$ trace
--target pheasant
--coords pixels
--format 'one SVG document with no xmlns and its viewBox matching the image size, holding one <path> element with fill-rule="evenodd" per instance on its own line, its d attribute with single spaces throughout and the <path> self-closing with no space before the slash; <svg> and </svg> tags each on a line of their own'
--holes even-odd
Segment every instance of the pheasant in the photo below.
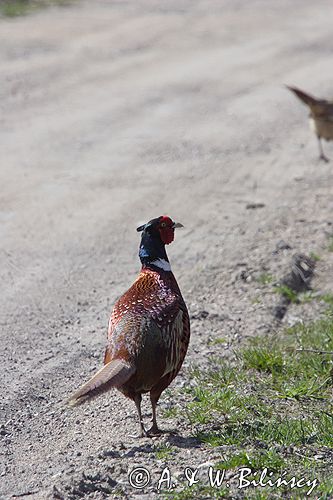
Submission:
<svg viewBox="0 0 333 500">
<path fill-rule="evenodd" d="M 324 155 L 321 139 L 324 139 L 328 141 L 333 140 L 333 101 L 329 101 L 316 98 L 292 86 L 287 86 L 287 88 L 293 92 L 299 99 L 309 107 L 310 113 L 310 126 L 314 131 L 318 139 L 319 153 L 319 158 L 327 163 L 330 160 Z"/>
<path fill-rule="evenodd" d="M 141 436 L 155 435 L 161 432 L 157 426 L 156 407 L 161 394 L 169 385 L 179 372 L 187 351 L 190 335 L 190 325 L 188 311 L 175 278 L 172 272 L 165 246 L 173 241 L 175 228 L 183 227 L 181 223 L 176 223 L 166 216 L 160 216 L 137 228 L 137 232 L 142 232 L 139 255 L 142 265 L 141 271 L 133 284 L 115 303 L 109 323 L 107 344 L 104 357 L 104 366 L 70 398 L 69 403 L 75 405 L 107 391 L 114 387 L 135 402 L 140 424 Z M 141 411 L 142 394 L 149 392 L 152 408 L 152 427 L 147 432 L 144 426 Z"/>
</svg>

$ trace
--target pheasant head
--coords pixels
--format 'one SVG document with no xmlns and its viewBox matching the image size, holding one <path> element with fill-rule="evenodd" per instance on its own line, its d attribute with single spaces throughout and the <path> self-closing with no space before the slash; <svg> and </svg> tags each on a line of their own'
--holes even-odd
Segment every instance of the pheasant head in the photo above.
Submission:
<svg viewBox="0 0 333 500">
<path fill-rule="evenodd" d="M 140 242 L 139 256 L 143 266 L 151 264 L 164 270 L 171 270 L 165 247 L 166 244 L 170 244 L 174 239 L 174 233 L 176 228 L 184 227 L 183 225 L 175 222 L 168 216 L 161 216 L 151 220 L 145 224 L 138 227 L 136 231 L 142 232 L 141 243 Z"/>
</svg>

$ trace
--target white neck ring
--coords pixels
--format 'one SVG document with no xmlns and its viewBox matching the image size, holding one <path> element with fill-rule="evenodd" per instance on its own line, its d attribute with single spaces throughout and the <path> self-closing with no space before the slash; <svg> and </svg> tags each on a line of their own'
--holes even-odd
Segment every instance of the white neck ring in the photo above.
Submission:
<svg viewBox="0 0 333 500">
<path fill-rule="evenodd" d="M 171 267 L 169 262 L 165 260 L 160 258 L 160 259 L 155 260 L 150 263 L 151 264 L 165 271 L 171 271 Z"/>
</svg>

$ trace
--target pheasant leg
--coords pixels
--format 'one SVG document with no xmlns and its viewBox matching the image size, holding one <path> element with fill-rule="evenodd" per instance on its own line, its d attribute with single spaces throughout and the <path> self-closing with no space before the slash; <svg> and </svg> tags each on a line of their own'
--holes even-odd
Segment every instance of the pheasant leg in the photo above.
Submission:
<svg viewBox="0 0 333 500">
<path fill-rule="evenodd" d="M 140 428 L 140 434 L 137 436 L 130 436 L 133 437 L 147 437 L 147 432 L 144 427 L 142 417 L 141 408 L 141 404 L 142 398 L 141 394 L 137 394 L 134 399 L 138 414 L 139 418 Z"/>
<path fill-rule="evenodd" d="M 157 435 L 162 433 L 164 431 L 161 431 L 158 427 L 157 423 L 156 410 L 158 398 L 157 398 L 154 396 L 150 395 L 151 402 L 152 408 L 152 426 L 148 431 L 148 435 Z"/>
<path fill-rule="evenodd" d="M 319 159 L 320 159 L 327 163 L 329 160 L 325 155 L 323 151 L 322 143 L 321 142 L 321 138 L 318 136 L 317 136 L 319 148 L 319 154 L 320 152 Z"/>
</svg>

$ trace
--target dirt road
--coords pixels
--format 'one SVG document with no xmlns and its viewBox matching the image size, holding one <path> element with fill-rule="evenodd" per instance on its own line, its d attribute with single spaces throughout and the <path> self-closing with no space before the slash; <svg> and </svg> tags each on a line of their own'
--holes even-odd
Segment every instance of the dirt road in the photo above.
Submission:
<svg viewBox="0 0 333 500">
<path fill-rule="evenodd" d="M 137 428 L 134 405 L 114 392 L 74 411 L 62 404 L 66 397 L 101 364 L 108 318 L 114 299 L 130 285 L 139 268 L 137 224 L 164 213 L 185 225 L 168 251 L 172 266 L 192 315 L 192 342 L 184 370 L 173 387 L 188 383 L 187 366 L 196 362 L 204 364 L 210 353 L 228 356 L 228 348 L 249 335 L 270 329 L 273 293 L 260 304 L 253 303 L 257 285 L 238 278 L 241 271 L 282 273 L 293 251 L 313 251 L 323 255 L 331 229 L 333 165 L 318 163 L 316 141 L 306 125 L 306 111 L 282 85 L 294 84 L 323 96 L 332 94 L 332 8 L 329 0 L 261 1 L 134 0 L 125 2 L 80 2 L 66 8 L 52 8 L 30 16 L 12 20 L 0 19 L 0 177 L 1 375 L 2 381 L 0 498 L 29 493 L 31 499 L 62 498 L 106 498 L 99 486 L 106 469 L 112 477 L 113 498 L 120 498 L 120 490 L 129 498 L 153 498 L 153 492 L 139 493 L 128 485 L 127 471 L 136 463 L 158 470 L 162 464 L 151 456 L 152 441 L 131 439 Z M 173 467 L 202 463 L 211 457 L 206 449 L 193 451 L 187 422 L 160 418 L 165 428 L 178 425 L 181 437 L 173 443 L 180 448 Z M 330 254 L 318 266 L 317 287 L 329 289 Z M 182 402 L 171 389 L 161 402 L 162 409 Z M 213 336 L 229 339 L 219 351 L 208 342 Z M 284 239 L 293 249 L 273 254 L 277 241 Z M 263 203 L 259 209 L 246 208 L 249 203 Z M 328 145 L 326 154 L 333 159 L 333 146 Z M 91 478 L 84 482 L 83 472 Z"/>
</svg>

